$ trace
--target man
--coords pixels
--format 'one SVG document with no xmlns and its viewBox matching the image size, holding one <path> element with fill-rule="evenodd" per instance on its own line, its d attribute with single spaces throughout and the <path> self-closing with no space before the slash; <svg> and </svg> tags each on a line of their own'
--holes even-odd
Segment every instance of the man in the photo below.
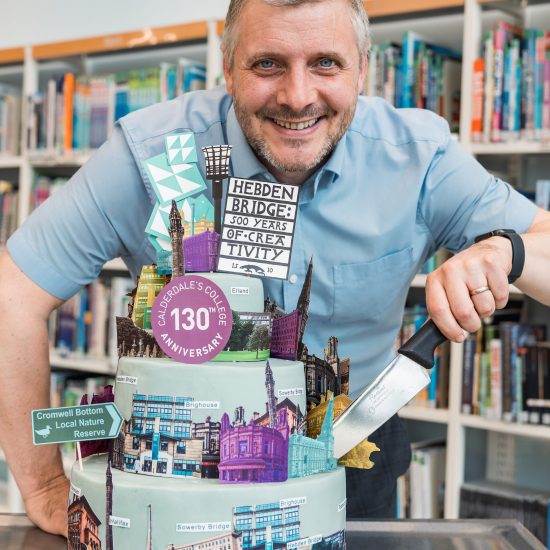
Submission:
<svg viewBox="0 0 550 550">
<path fill-rule="evenodd" d="M 225 143 L 233 144 L 232 171 L 237 176 L 301 184 L 300 201 L 289 281 L 266 281 L 266 292 L 283 307 L 295 305 L 311 254 L 315 259 L 309 326 L 305 340 L 312 351 L 323 349 L 330 335 L 338 335 L 341 349 L 352 358 L 352 394 L 374 378 L 389 360 L 409 283 L 426 258 L 442 245 L 459 253 L 429 277 L 426 290 L 429 313 L 448 338 L 461 343 L 465 332 L 478 330 L 481 318 L 504 306 L 508 297 L 508 275 L 513 266 L 511 241 L 498 235 L 471 246 L 475 236 L 497 228 L 511 227 L 522 233 L 527 258 L 518 286 L 542 302 L 550 303 L 550 286 L 543 276 L 550 271 L 550 217 L 487 173 L 452 140 L 443 121 L 429 112 L 395 110 L 379 99 L 358 98 L 367 67 L 368 33 L 366 17 L 360 0 L 233 0 L 229 9 L 224 40 L 224 69 L 229 96 L 222 90 L 194 94 L 127 116 L 116 128 L 111 138 L 62 191 L 35 213 L 23 229 L 13 236 L 0 263 L 0 315 L 4 321 L 0 335 L 0 440 L 23 495 L 29 517 L 44 530 L 65 534 L 67 484 L 57 452 L 53 447 L 32 448 L 29 410 L 48 406 L 48 379 L 46 319 L 52 310 L 98 274 L 105 260 L 121 255 L 135 275 L 142 264 L 154 262 L 154 253 L 143 232 L 152 207 L 152 191 L 140 161 L 162 152 L 164 136 L 180 131 L 193 130 L 198 146 Z M 400 422 L 395 418 L 371 437 L 381 447 L 373 471 L 349 471 L 348 515 L 386 517 L 392 513 L 396 477 L 407 468 L 410 451 Z"/>
</svg>

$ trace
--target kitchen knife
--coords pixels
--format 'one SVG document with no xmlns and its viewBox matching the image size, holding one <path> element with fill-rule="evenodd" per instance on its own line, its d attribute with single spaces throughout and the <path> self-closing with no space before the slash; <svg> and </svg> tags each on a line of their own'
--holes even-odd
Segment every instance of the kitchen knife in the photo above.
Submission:
<svg viewBox="0 0 550 550">
<path fill-rule="evenodd" d="M 398 355 L 364 391 L 334 420 L 334 457 L 340 458 L 356 446 L 396 413 L 431 381 L 428 372 L 434 365 L 434 356 L 435 348 L 447 339 L 440 331 L 432 320 L 428 320 L 398 351 Z"/>
</svg>

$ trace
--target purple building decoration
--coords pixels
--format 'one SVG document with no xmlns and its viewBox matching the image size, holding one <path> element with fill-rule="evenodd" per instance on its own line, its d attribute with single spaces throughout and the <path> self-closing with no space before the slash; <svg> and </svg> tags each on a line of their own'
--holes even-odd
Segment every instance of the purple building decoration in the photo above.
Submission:
<svg viewBox="0 0 550 550">
<path fill-rule="evenodd" d="M 205 232 L 187 237 L 183 242 L 185 262 L 185 272 L 208 272 L 215 271 L 217 262 L 220 234 L 207 230 Z"/>
<path fill-rule="evenodd" d="M 265 424 L 255 423 L 257 418 L 252 418 L 248 424 L 244 421 L 244 410 L 241 406 L 236 409 L 235 421 L 232 425 L 226 412 L 221 418 L 219 478 L 221 482 L 228 483 L 273 482 L 286 481 L 288 472 L 288 447 L 290 432 L 287 407 L 277 410 L 277 400 L 275 396 L 275 383 L 269 361 L 266 366 L 267 414 L 269 418 L 264 418 Z"/>
<path fill-rule="evenodd" d="M 302 289 L 295 310 L 288 314 L 274 319 L 272 327 L 271 346 L 271 351 L 270 356 L 272 357 L 290 360 L 296 360 L 302 357 L 304 349 L 303 338 L 307 324 L 310 299 L 313 264 L 311 258 Z M 266 308 L 275 309 L 276 305 L 266 301 Z"/>
</svg>

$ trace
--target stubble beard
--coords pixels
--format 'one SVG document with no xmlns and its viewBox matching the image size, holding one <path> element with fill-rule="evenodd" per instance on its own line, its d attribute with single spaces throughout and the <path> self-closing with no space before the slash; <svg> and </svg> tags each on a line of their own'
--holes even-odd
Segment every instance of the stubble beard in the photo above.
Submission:
<svg viewBox="0 0 550 550">
<path fill-rule="evenodd" d="M 274 154 L 267 141 L 259 132 L 253 129 L 253 116 L 261 121 L 267 118 L 275 118 L 289 121 L 316 118 L 323 116 L 335 116 L 335 112 L 328 109 L 321 110 L 310 106 L 298 114 L 289 109 L 283 108 L 276 110 L 263 109 L 253 114 L 246 110 L 240 103 L 237 95 L 234 95 L 234 107 L 237 120 L 250 146 L 258 158 L 267 168 L 278 172 L 297 173 L 312 173 L 325 162 L 334 150 L 337 144 L 344 135 L 352 120 L 356 109 L 357 98 L 343 114 L 341 121 L 335 131 L 329 133 L 316 155 L 311 161 L 307 162 L 300 159 L 299 151 L 306 142 L 301 139 L 286 139 L 286 145 L 297 152 L 294 158 L 280 158 Z"/>
</svg>

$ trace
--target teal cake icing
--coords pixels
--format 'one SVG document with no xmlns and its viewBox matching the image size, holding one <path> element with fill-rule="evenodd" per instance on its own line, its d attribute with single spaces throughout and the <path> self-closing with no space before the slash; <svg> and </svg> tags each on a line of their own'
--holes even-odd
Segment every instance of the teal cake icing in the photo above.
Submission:
<svg viewBox="0 0 550 550">
<path fill-rule="evenodd" d="M 184 480 L 131 475 L 117 470 L 108 469 L 107 454 L 84 459 L 83 471 L 76 462 L 72 469 L 69 515 L 69 548 L 79 548 L 76 537 L 78 520 L 86 521 L 90 541 L 98 540 L 102 550 L 127 550 L 134 549 L 175 550 L 197 548 L 217 549 L 266 548 L 266 542 L 273 542 L 272 548 L 344 548 L 345 508 L 345 473 L 343 467 L 325 474 L 290 480 L 282 483 L 222 485 L 215 480 L 188 478 Z M 201 541 L 211 546 L 198 546 Z"/>
<path fill-rule="evenodd" d="M 312 440 L 305 436 L 307 397 L 303 362 L 272 359 L 267 361 L 239 362 L 218 361 L 194 365 L 161 358 L 120 357 L 116 379 L 115 402 L 124 419 L 123 427 L 109 454 L 92 456 L 84 460 L 82 471 L 76 462 L 72 470 L 68 514 L 69 549 L 120 550 L 143 548 L 147 550 L 188 550 L 202 548 L 210 550 L 276 549 L 345 549 L 345 469 L 337 467 L 333 455 L 332 422 L 326 419 L 320 438 Z M 237 275 L 209 273 L 203 275 L 220 286 L 234 311 L 262 313 L 264 306 L 261 280 Z"/>
</svg>

